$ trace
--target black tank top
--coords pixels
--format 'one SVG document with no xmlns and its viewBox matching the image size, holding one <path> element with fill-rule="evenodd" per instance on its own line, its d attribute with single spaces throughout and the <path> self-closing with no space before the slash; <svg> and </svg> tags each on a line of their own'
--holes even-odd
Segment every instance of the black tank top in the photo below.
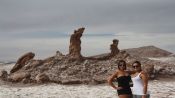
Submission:
<svg viewBox="0 0 175 98">
<path fill-rule="evenodd" d="M 119 87 L 130 88 L 131 76 L 121 76 L 117 78 L 118 86 Z"/>
</svg>

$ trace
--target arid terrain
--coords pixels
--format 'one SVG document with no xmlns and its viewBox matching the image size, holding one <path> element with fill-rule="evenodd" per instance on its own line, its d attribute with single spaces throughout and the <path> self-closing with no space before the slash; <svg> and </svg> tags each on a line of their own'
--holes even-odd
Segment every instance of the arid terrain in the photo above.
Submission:
<svg viewBox="0 0 175 98">
<path fill-rule="evenodd" d="M 118 39 L 114 39 L 110 45 L 110 53 L 101 54 L 94 56 L 86 57 L 81 54 L 81 38 L 85 29 L 83 27 L 73 31 L 75 32 L 70 37 L 69 54 L 63 54 L 59 51 L 56 51 L 56 54 L 41 60 L 35 59 L 35 53 L 31 52 L 28 52 L 19 57 L 17 61 L 13 62 L 0 62 L 0 98 L 62 98 L 116 98 L 116 91 L 111 88 L 107 83 L 107 78 L 118 68 L 117 63 L 120 60 L 125 60 L 127 64 L 127 70 L 132 70 L 132 63 L 137 60 L 141 62 L 143 70 L 148 73 L 149 79 L 149 86 L 148 90 L 151 94 L 151 98 L 175 98 L 175 81 L 174 77 L 175 73 L 175 58 L 174 54 L 165 50 L 159 48 L 155 46 L 145 46 L 137 48 L 127 49 L 120 50 L 118 47 L 119 41 Z"/>
<path fill-rule="evenodd" d="M 90 85 L 79 84 L 67 85 L 61 85 L 56 83 L 36 84 L 35 83 L 27 84 L 16 83 L 6 82 L 1 80 L 0 83 L 0 98 L 45 98 L 116 98 L 117 94 L 115 90 L 111 88 L 108 84 Z M 148 91 L 150 92 L 151 96 L 151 98 L 175 98 L 175 86 L 174 88 L 175 82 L 175 77 L 171 77 L 165 78 L 159 78 L 152 80 L 149 81 L 149 86 Z M 173 65 L 175 61 L 175 57 L 171 57 L 163 57 L 149 58 L 151 59 L 167 63 L 173 63 Z M 16 63 L 13 63 L 9 64 L 1 64 L 0 70 L 4 69 L 9 73 L 11 69 L 14 65 Z"/>
<path fill-rule="evenodd" d="M 0 98 L 118 98 L 117 95 L 116 91 L 109 86 L 108 84 L 94 85 L 62 85 L 54 83 L 43 84 L 39 85 L 33 84 L 27 84 L 23 85 L 19 84 L 2 84 L 2 80 L 0 86 Z M 157 80 L 149 81 L 149 87 L 148 89 L 151 95 L 151 97 L 149 98 L 175 98 L 175 86 L 174 88 L 175 83 L 175 79 L 160 79 L 162 80 Z"/>
</svg>

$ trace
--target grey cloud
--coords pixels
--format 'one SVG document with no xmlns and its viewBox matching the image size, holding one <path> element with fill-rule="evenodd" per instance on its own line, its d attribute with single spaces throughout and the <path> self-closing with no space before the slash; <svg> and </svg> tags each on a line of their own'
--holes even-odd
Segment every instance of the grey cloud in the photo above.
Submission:
<svg viewBox="0 0 175 98">
<path fill-rule="evenodd" d="M 168 37 L 161 40 L 171 39 L 169 37 L 174 35 L 175 31 L 175 18 L 174 20 L 175 15 L 174 11 L 175 7 L 175 0 L 0 0 L 0 47 L 1 57 L 9 58 L 11 53 L 11 55 L 16 55 L 20 54 L 22 50 L 17 50 L 23 48 L 27 50 L 27 47 L 21 47 L 22 45 L 26 46 L 25 40 L 20 47 L 18 42 L 14 43 L 9 43 L 19 39 L 27 39 L 38 38 L 38 40 L 56 37 L 60 38 L 64 36 L 73 32 L 73 30 L 79 27 L 84 26 L 86 27 L 85 34 L 90 34 L 94 33 L 98 35 L 98 34 L 102 34 L 106 36 L 105 34 L 113 34 L 126 35 L 124 34 L 134 37 L 139 35 L 144 35 L 148 34 L 153 40 L 155 35 L 160 35 L 163 33 L 167 33 Z M 169 46 L 165 45 L 163 46 L 174 48 L 173 40 L 168 42 L 165 44 L 171 43 Z M 44 51 L 50 51 L 53 49 L 43 50 L 41 48 L 40 53 Z M 17 47 L 4 47 L 6 46 L 15 45 Z M 132 45 L 138 45 L 143 44 L 143 42 L 139 44 L 129 44 Z M 151 44 L 148 38 L 144 40 L 147 41 Z M 18 51 L 15 54 L 12 50 Z M 104 40 L 111 40 L 109 39 L 101 39 Z M 96 50 L 92 52 L 97 52 Z M 123 41 L 127 39 L 123 39 Z M 49 43 L 53 43 L 52 41 Z M 100 44 L 104 44 L 103 42 Z M 128 45 L 122 44 L 126 46 Z M 41 47 L 34 47 L 37 48 Z"/>
<path fill-rule="evenodd" d="M 137 0 L 132 0 L 132 2 L 129 0 L 95 0 L 91 1 L 75 0 L 70 1 L 66 0 L 65 1 L 57 0 L 32 0 L 28 1 L 20 0 L 8 0 L 4 1 L 0 0 L 0 11 L 2 14 L 0 17 L 0 33 L 6 32 L 7 33 L 21 32 L 40 31 L 51 31 L 66 32 L 75 28 L 79 26 L 84 26 L 93 31 L 93 28 L 99 28 L 93 32 L 99 32 L 98 29 L 105 32 L 109 31 L 110 32 L 118 32 L 127 30 L 128 31 L 136 32 L 155 33 L 175 33 L 174 27 L 175 25 L 175 14 L 173 10 L 175 9 L 175 1 L 171 0 L 141 0 L 143 1 Z M 110 26 L 116 27 L 110 31 Z"/>
</svg>

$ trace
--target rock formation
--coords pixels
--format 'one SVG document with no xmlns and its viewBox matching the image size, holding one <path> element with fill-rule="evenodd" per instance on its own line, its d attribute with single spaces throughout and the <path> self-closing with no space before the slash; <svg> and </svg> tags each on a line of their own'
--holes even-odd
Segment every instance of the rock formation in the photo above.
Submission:
<svg viewBox="0 0 175 98">
<path fill-rule="evenodd" d="M 49 81 L 49 77 L 44 73 L 39 73 L 35 78 L 36 82 L 39 83 L 44 83 Z"/>
<path fill-rule="evenodd" d="M 26 72 L 18 72 L 16 73 L 9 74 L 11 75 L 8 77 L 9 82 L 10 81 L 15 82 L 19 82 L 23 80 L 24 79 L 30 79 L 30 75 L 31 77 L 30 73 Z"/>
<path fill-rule="evenodd" d="M 38 83 L 53 82 L 63 84 L 96 84 L 105 83 L 107 78 L 108 77 L 118 68 L 117 65 L 118 60 L 125 60 L 127 63 L 127 69 L 130 70 L 132 69 L 131 64 L 136 60 L 140 61 L 142 65 L 144 70 L 149 74 L 150 79 L 154 79 L 155 78 L 159 75 L 175 75 L 175 64 L 163 63 L 158 61 L 150 60 L 150 59 L 143 56 L 138 55 L 137 51 L 132 53 L 128 52 L 130 50 L 123 50 L 119 51 L 118 46 L 118 40 L 113 40 L 113 44 L 111 44 L 111 53 L 108 53 L 101 55 L 89 57 L 82 57 L 81 52 L 81 41 L 80 39 L 84 30 L 84 28 L 80 28 L 80 29 L 74 31 L 74 32 L 73 36 L 72 34 L 70 39 L 69 54 L 64 56 L 61 52 L 57 51 L 55 55 L 50 57 L 43 60 L 31 60 L 34 56 L 34 54 L 30 52 L 26 54 L 20 58 L 19 59 L 9 75 L 8 76 L 6 72 L 2 72 L 0 76 L 6 78 L 5 80 L 8 80 L 13 82 L 32 83 L 30 82 Z M 166 54 L 168 54 L 163 52 L 159 52 L 160 49 L 157 50 L 158 53 Z M 145 51 L 141 50 L 139 50 L 145 53 L 147 53 Z M 155 48 L 152 50 L 156 51 Z M 79 60 L 83 58 L 83 60 Z M 148 50 L 152 53 L 149 49 Z M 137 55 L 133 54 L 136 53 Z M 71 59 L 73 58 L 74 60 Z"/>
<path fill-rule="evenodd" d="M 22 56 L 18 59 L 16 64 L 15 65 L 11 70 L 10 73 L 13 73 L 17 71 L 27 64 L 30 60 L 34 58 L 35 54 L 31 52 L 30 52 L 28 53 L 27 53 Z"/>
<path fill-rule="evenodd" d="M 6 80 L 8 76 L 8 75 L 7 71 L 3 70 L 1 71 L 0 72 L 0 77 L 2 80 Z"/>
<path fill-rule="evenodd" d="M 81 59 L 82 58 L 81 51 L 81 39 L 79 38 L 81 38 L 83 33 L 85 29 L 84 27 L 80 28 L 78 30 L 74 30 L 74 32 L 71 36 L 70 39 L 69 52 L 69 56 L 76 59 Z"/>
<path fill-rule="evenodd" d="M 119 53 L 118 44 L 119 40 L 115 39 L 114 39 L 112 44 L 110 46 L 111 54 L 109 55 L 113 56 L 117 55 Z"/>
</svg>

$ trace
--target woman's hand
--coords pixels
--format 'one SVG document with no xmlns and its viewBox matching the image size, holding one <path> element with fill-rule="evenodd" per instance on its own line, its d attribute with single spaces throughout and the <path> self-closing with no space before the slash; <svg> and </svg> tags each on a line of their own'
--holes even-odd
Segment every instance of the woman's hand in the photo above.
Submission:
<svg viewBox="0 0 175 98">
<path fill-rule="evenodd" d="M 142 98 L 146 98 L 146 95 L 143 95 Z"/>
<path fill-rule="evenodd" d="M 116 90 L 120 90 L 124 88 L 121 87 L 116 87 Z"/>
</svg>

